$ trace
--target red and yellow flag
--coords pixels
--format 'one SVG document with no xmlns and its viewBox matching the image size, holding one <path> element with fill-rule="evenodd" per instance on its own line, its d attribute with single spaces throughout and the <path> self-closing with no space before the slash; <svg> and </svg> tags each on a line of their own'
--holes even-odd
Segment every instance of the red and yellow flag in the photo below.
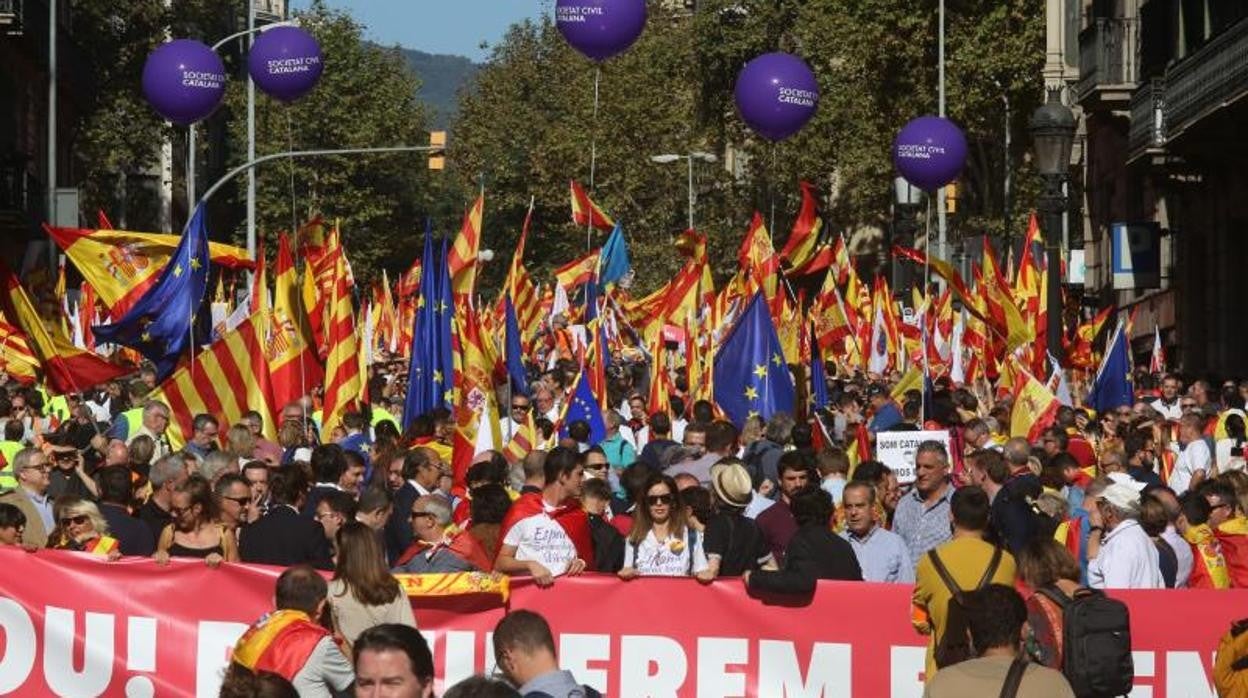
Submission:
<svg viewBox="0 0 1248 698">
<path fill-rule="evenodd" d="M 36 380 L 39 363 L 28 343 L 24 334 L 16 327 L 8 323 L 4 318 L 0 316 L 0 370 L 23 385 L 32 385 Z"/>
<path fill-rule="evenodd" d="M 592 279 L 598 269 L 600 249 L 596 249 L 587 254 L 555 269 L 554 274 L 557 283 L 570 292 L 578 286 L 588 282 Z"/>
<path fill-rule="evenodd" d="M 342 249 L 339 245 L 331 254 L 333 273 L 333 285 L 327 305 L 327 319 L 326 335 L 328 343 L 328 354 L 326 363 L 322 433 L 327 440 L 334 428 L 340 424 L 343 415 L 360 404 L 364 395 L 364 380 L 360 367 L 359 355 L 361 351 L 355 324 L 355 316 L 347 280 L 345 257 L 342 253 Z"/>
<path fill-rule="evenodd" d="M 449 273 L 451 277 L 454 303 L 457 307 L 467 303 L 475 291 L 478 257 L 481 242 L 484 198 L 482 193 L 465 214 L 461 226 L 460 232 L 448 254 Z"/>
<path fill-rule="evenodd" d="M 185 362 L 149 396 L 168 405 L 173 415 L 167 433 L 174 449 L 181 448 L 193 432 L 192 421 L 195 414 L 212 414 L 223 424 L 238 423 L 248 410 L 257 410 L 263 418 L 264 434 L 267 439 L 276 439 L 275 413 L 264 343 L 264 319 L 258 314 L 252 314 L 236 328 L 226 333 L 192 360 Z"/>
<path fill-rule="evenodd" d="M 289 241 L 284 234 L 279 236 L 279 247 L 275 267 L 275 289 L 273 309 L 268 318 L 268 324 L 262 336 L 265 341 L 265 352 L 272 378 L 272 394 L 274 405 L 279 409 L 311 392 L 324 381 L 324 370 L 312 341 L 312 335 Z"/>
<path fill-rule="evenodd" d="M 45 374 L 45 381 L 54 393 L 80 392 L 128 372 L 127 368 L 112 364 L 93 353 L 76 347 L 65 338 L 52 336 L 47 330 L 16 275 L 4 262 L 0 260 L 0 284 L 3 288 L 0 298 L 0 308 L 10 323 L 25 337 L 29 349 Z"/>
<path fill-rule="evenodd" d="M 45 230 L 93 287 L 113 318 L 119 318 L 153 285 L 181 239 L 180 235 L 54 227 L 45 225 Z M 254 265 L 245 250 L 231 245 L 208 243 L 212 264 L 234 269 L 252 269 Z"/>
<path fill-rule="evenodd" d="M 753 291 L 762 288 L 766 299 L 770 303 L 775 295 L 778 284 L 778 274 L 780 267 L 780 259 L 775 253 L 771 238 L 760 214 L 755 212 L 748 230 L 742 241 L 738 254 L 739 267 L 747 273 L 748 291 L 747 295 L 752 295 Z"/>
<path fill-rule="evenodd" d="M 804 268 L 815 255 L 822 222 L 816 211 L 816 204 L 811 185 L 803 180 L 800 184 L 802 201 L 800 211 L 794 223 L 789 237 L 779 256 L 788 263 L 790 269 Z"/>
<path fill-rule="evenodd" d="M 1014 282 L 1014 297 L 1021 303 L 1025 303 L 1035 298 L 1041 293 L 1040 282 L 1041 265 L 1037 260 L 1034 252 L 1035 248 L 1042 246 L 1043 242 L 1040 235 L 1040 230 L 1036 214 L 1034 210 L 1030 215 L 1024 241 L 1016 278 Z"/>
<path fill-rule="evenodd" d="M 1003 278 L 999 265 L 987 239 L 984 239 L 983 282 L 980 291 L 988 312 L 987 316 L 996 331 L 1005 338 L 1006 353 L 1010 353 L 1035 339 L 1033 327 L 1024 320 Z"/>
<path fill-rule="evenodd" d="M 1047 386 L 1026 370 L 1016 358 L 1010 355 L 1005 363 L 1006 372 L 1011 373 L 1015 396 L 1015 400 L 1011 414 L 1011 437 L 1024 437 L 1033 442 L 1037 439 L 1044 430 L 1053 424 L 1060 403 Z"/>
<path fill-rule="evenodd" d="M 497 414 L 492 377 L 493 364 L 490 359 L 474 308 L 463 306 L 453 319 L 454 330 L 452 334 L 454 403 L 452 409 L 455 426 L 452 445 L 452 461 L 455 488 L 463 489 L 466 473 L 475 453 L 479 430 L 488 414 Z M 483 427 L 497 430 L 497 420 L 491 419 Z"/>
<path fill-rule="evenodd" d="M 580 184 L 574 180 L 570 180 L 570 189 L 572 218 L 574 223 L 582 227 L 589 226 L 602 231 L 611 231 L 616 223 L 598 205 L 593 202 Z"/>
</svg>

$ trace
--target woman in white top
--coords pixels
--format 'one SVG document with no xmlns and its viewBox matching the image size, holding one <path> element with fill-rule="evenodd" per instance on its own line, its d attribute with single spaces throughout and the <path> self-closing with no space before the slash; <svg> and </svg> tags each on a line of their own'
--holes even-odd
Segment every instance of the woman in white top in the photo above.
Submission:
<svg viewBox="0 0 1248 698">
<path fill-rule="evenodd" d="M 687 523 L 686 508 L 681 504 L 674 480 L 669 476 L 656 473 L 649 477 L 641 491 L 630 534 L 626 540 L 624 565 L 618 574 L 621 579 L 632 579 L 638 576 L 691 576 L 706 569 L 708 565 L 700 534 Z"/>
<path fill-rule="evenodd" d="M 1244 449 L 1246 444 L 1245 431 L 1245 422 L 1243 413 L 1238 410 L 1232 410 L 1225 420 L 1225 429 L 1227 437 L 1217 441 L 1215 445 L 1215 453 L 1217 472 L 1221 473 L 1235 470 L 1244 471 L 1246 465 Z"/>
<path fill-rule="evenodd" d="M 388 568 L 383 550 L 376 533 L 363 522 L 353 521 L 341 526 L 336 536 L 338 554 L 334 573 L 328 587 L 328 600 L 335 628 L 349 647 L 364 630 L 380 624 L 395 623 L 416 627 L 416 623 L 409 598 Z"/>
</svg>

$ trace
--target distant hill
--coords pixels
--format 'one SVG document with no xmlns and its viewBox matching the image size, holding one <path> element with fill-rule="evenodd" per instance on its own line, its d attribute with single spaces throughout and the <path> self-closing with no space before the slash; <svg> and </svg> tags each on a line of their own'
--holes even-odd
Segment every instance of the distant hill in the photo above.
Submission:
<svg viewBox="0 0 1248 698">
<path fill-rule="evenodd" d="M 464 56 L 425 53 L 418 50 L 405 48 L 401 50 L 405 59 L 422 81 L 422 86 L 418 95 L 421 101 L 431 108 L 431 125 L 435 128 L 445 128 L 454 116 L 457 106 L 457 94 L 460 88 L 473 80 L 480 66 Z"/>
</svg>

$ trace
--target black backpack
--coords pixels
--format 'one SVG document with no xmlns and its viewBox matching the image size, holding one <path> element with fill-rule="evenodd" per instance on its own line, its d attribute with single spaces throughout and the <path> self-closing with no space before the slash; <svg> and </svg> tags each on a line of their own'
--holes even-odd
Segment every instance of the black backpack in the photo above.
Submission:
<svg viewBox="0 0 1248 698">
<path fill-rule="evenodd" d="M 1110 598 L 1101 591 L 1080 587 L 1071 599 L 1058 589 L 1047 587 L 1037 590 L 1062 610 L 1063 626 L 1063 673 L 1072 687 L 1074 694 L 1080 698 L 1127 695 L 1133 688 L 1134 667 L 1132 659 L 1128 608 L 1122 601 Z"/>
<path fill-rule="evenodd" d="M 990 583 L 998 568 L 1003 554 L 1001 548 L 994 546 L 993 554 L 986 570 L 974 589 L 964 590 L 959 586 L 934 550 L 928 551 L 928 557 L 936 571 L 951 594 L 947 607 L 945 629 L 935 649 L 934 658 L 938 668 L 942 668 L 976 657 L 970 645 L 967 620 L 965 613 L 966 594 L 982 589 Z"/>
</svg>

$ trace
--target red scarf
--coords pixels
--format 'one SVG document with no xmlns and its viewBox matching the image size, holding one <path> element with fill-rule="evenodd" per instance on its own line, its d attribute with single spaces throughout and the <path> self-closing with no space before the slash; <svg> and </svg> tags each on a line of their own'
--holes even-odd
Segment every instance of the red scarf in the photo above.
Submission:
<svg viewBox="0 0 1248 698">
<path fill-rule="evenodd" d="M 594 553 L 587 515 L 576 499 L 569 498 L 553 511 L 548 514 L 564 531 L 576 548 L 578 556 L 586 563 L 587 569 L 595 568 Z M 511 528 L 520 521 L 536 515 L 541 515 L 545 510 L 544 500 L 541 493 L 530 492 L 522 495 L 515 500 L 505 516 L 500 528 L 499 539 L 503 540 Z"/>
</svg>

